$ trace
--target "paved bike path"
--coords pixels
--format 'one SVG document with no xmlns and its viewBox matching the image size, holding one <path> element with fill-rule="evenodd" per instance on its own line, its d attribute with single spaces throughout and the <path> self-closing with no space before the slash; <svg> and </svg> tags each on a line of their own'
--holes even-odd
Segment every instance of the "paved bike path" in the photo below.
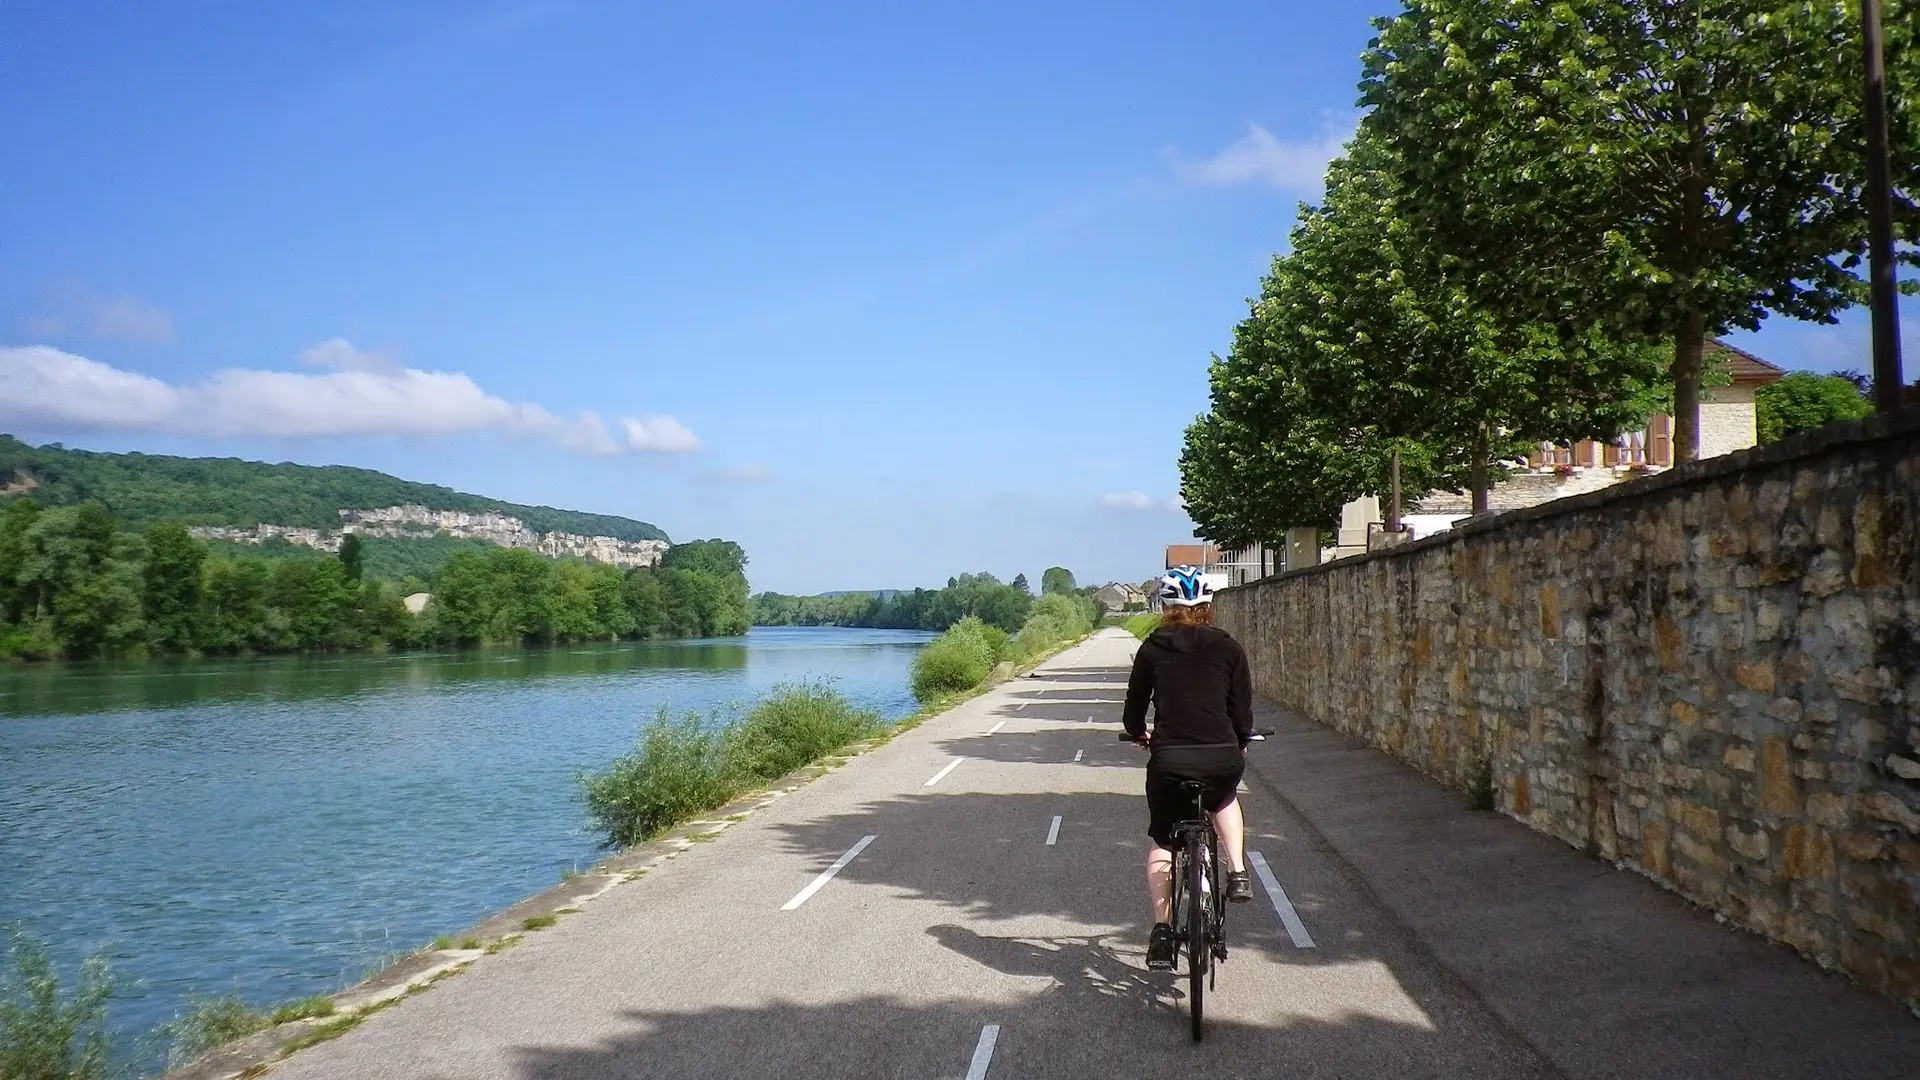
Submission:
<svg viewBox="0 0 1920 1080">
<path fill-rule="evenodd" d="M 1489 985 L 1512 966 L 1469 956 L 1475 934 L 1497 951 L 1504 933 L 1481 919 L 1459 934 L 1427 916 L 1418 897 L 1462 884 L 1412 836 L 1386 838 L 1398 813 L 1419 832 L 1465 812 L 1419 802 L 1431 785 L 1321 729 L 1280 718 L 1282 738 L 1256 748 L 1246 798 L 1252 848 L 1261 851 L 1296 907 L 1314 948 L 1298 947 L 1264 891 L 1229 913 L 1230 957 L 1207 1001 L 1208 1040 L 1197 1049 L 1187 1041 L 1183 978 L 1144 970 L 1142 755 L 1113 738 L 1132 638 L 1114 630 L 830 773 L 506 951 L 274 1069 L 288 1077 L 533 1078 L 689 1077 L 1114 1077 L 1205 1066 L 1235 1075 L 1480 1077 L 1654 1075 L 1645 1071 L 1608 1072 L 1604 1046 L 1634 1036 L 1655 1048 L 1684 1036 L 1628 1015 L 1594 1041 L 1551 1021 L 1567 1010 L 1528 1009 Z M 1763 947 L 1760 968 L 1784 978 L 1804 1000 L 1866 1032 L 1920 1030 L 1904 1013 Z M 1557 875 L 1556 844 L 1482 815 L 1480 825 Z M 1631 962 L 1617 979 L 1581 988 L 1588 999 L 1632 999 Z M 859 854 L 795 908 L 783 910 L 818 875 L 871 835 Z M 1403 854 L 1402 878 L 1343 841 Z M 1339 812 L 1338 777 L 1380 814 Z M 1778 1057 L 1724 1075 L 1817 1075 L 1777 1071 Z M 1546 950 L 1549 928 L 1528 924 L 1523 949 Z M 1920 1046 L 1886 1034 L 1870 1050 Z M 1704 922 L 1684 906 L 1662 918 Z M 989 1054 L 978 1053 L 987 1027 L 998 1028 Z M 1565 851 L 1578 867 L 1615 873 Z"/>
</svg>

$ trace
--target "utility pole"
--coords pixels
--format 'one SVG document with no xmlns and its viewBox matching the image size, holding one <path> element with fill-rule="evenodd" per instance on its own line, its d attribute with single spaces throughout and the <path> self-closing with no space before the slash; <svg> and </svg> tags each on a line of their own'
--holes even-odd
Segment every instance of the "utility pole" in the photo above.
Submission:
<svg viewBox="0 0 1920 1080">
<path fill-rule="evenodd" d="M 1867 140 L 1867 197 L 1869 214 L 1870 289 L 1872 310 L 1872 346 L 1874 398 L 1879 412 L 1890 412 L 1901 407 L 1904 391 L 1898 323 L 1896 268 L 1894 257 L 1885 70 L 1881 37 L 1880 0 L 1862 0 L 1863 42 L 1866 75 L 1864 116 Z"/>
</svg>

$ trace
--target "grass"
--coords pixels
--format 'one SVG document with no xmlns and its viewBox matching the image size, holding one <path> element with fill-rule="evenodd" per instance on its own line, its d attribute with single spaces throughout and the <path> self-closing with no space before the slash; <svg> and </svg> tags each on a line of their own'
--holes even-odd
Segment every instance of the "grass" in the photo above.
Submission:
<svg viewBox="0 0 1920 1080">
<path fill-rule="evenodd" d="M 1481 759 L 1475 763 L 1469 776 L 1468 788 L 1469 808 L 1475 811 L 1489 812 L 1496 809 L 1496 799 L 1491 764 L 1487 759 Z"/>
<path fill-rule="evenodd" d="M 856 708 L 827 682 L 807 681 L 777 685 L 769 696 L 742 716 L 720 723 L 694 713 L 677 719 L 663 711 L 642 730 L 637 746 L 600 771 L 579 775 L 589 815 L 603 831 L 610 847 L 628 847 L 725 804 L 737 796 L 878 732 L 881 723 L 877 714 Z"/>
<path fill-rule="evenodd" d="M 8 928 L 10 970 L 0 975 L 0 1077 L 33 1080 L 103 1080 L 114 1073 L 111 1048 L 105 1024 L 106 1006 L 116 986 L 103 955 L 96 954 L 83 961 L 74 986 L 64 992 L 58 974 L 41 943 L 16 926 Z"/>
<path fill-rule="evenodd" d="M 336 1010 L 330 995 L 320 994 L 286 1003 L 276 1008 L 270 1015 L 271 1022 L 275 1024 L 286 1023 L 291 1021 L 329 1016 Z"/>
<path fill-rule="evenodd" d="M 1126 618 L 1121 624 L 1126 630 L 1140 640 L 1145 640 L 1160 625 L 1161 617 L 1158 613 L 1139 613 Z"/>
<path fill-rule="evenodd" d="M 553 914 L 544 914 L 525 918 L 522 922 L 523 929 L 527 931 L 534 931 L 552 927 L 558 922 L 557 916 Z"/>
<path fill-rule="evenodd" d="M 184 1012 L 161 1028 L 169 1041 L 168 1064 L 172 1069 L 196 1060 L 211 1050 L 272 1026 L 274 1022 L 268 1014 L 249 1008 L 235 993 L 214 997 L 189 997 Z"/>
</svg>

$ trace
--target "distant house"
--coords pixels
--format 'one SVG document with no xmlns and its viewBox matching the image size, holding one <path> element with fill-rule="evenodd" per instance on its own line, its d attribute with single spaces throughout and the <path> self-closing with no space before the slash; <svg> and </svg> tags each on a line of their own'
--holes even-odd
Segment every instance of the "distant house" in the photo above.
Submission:
<svg viewBox="0 0 1920 1080">
<path fill-rule="evenodd" d="M 1129 583 L 1114 582 L 1108 584 L 1095 591 L 1094 597 L 1107 612 L 1114 613 L 1132 610 L 1142 610 L 1146 605 L 1146 596 L 1140 587 Z"/>
</svg>

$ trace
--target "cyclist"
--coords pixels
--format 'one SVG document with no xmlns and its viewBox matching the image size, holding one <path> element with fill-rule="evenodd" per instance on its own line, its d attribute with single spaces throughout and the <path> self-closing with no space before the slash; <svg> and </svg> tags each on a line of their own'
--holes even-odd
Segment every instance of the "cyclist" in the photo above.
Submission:
<svg viewBox="0 0 1920 1080">
<path fill-rule="evenodd" d="M 1203 783 L 1202 802 L 1211 815 L 1228 866 L 1227 898 L 1238 903 L 1253 898 L 1244 860 L 1244 822 L 1236 794 L 1252 732 L 1251 675 L 1243 649 L 1228 633 L 1211 624 L 1212 589 L 1198 568 L 1183 565 L 1166 573 L 1159 586 L 1163 622 L 1136 651 L 1122 716 L 1126 734 L 1151 748 L 1145 781 L 1149 811 L 1147 875 L 1154 920 L 1147 955 L 1148 968 L 1170 971 L 1174 965 L 1176 938 L 1172 922 L 1172 848 L 1176 823 L 1190 815 L 1192 799 L 1181 787 L 1183 780 Z M 1154 728 L 1149 741 L 1145 717 L 1150 700 L 1155 706 Z"/>
</svg>

